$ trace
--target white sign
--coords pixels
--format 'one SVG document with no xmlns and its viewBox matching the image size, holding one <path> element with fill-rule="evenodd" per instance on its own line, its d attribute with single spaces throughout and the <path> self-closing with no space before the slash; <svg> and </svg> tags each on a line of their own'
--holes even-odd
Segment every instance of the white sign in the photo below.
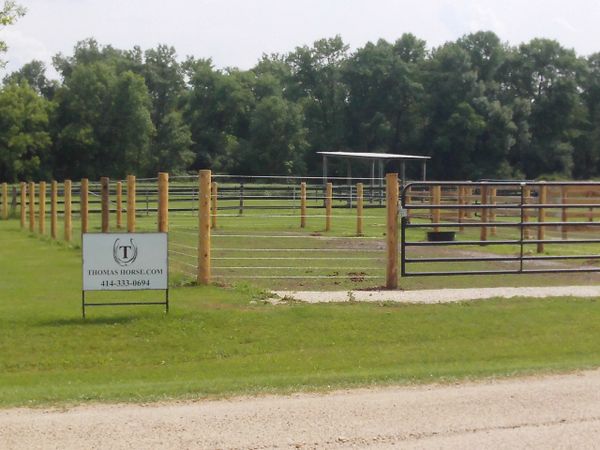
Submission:
<svg viewBox="0 0 600 450">
<path fill-rule="evenodd" d="M 166 233 L 85 233 L 82 240 L 83 260 L 83 291 L 168 290 L 168 241 Z"/>
</svg>

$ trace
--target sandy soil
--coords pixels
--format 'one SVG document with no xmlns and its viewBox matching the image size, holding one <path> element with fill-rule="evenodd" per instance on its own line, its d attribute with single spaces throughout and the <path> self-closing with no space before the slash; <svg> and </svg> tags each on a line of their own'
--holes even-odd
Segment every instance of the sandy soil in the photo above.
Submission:
<svg viewBox="0 0 600 450">
<path fill-rule="evenodd" d="M 449 303 L 487 299 L 496 297 L 501 298 L 525 297 L 530 298 L 561 297 L 570 297 L 587 298 L 600 297 L 600 286 L 554 286 L 552 287 L 513 287 L 491 288 L 419 290 L 411 291 L 316 291 L 274 291 L 275 297 L 271 299 L 272 303 L 284 302 L 290 300 L 312 303 L 346 302 L 350 301 L 369 302 L 389 302 L 423 304 Z"/>
<path fill-rule="evenodd" d="M 436 385 L 343 391 L 326 394 L 312 394 L 144 405 L 92 405 L 63 410 L 21 409 L 0 410 L 0 449 L 49 449 L 218 448 L 374 448 L 511 448 L 590 448 L 600 445 L 600 370 L 567 375 L 539 377 L 449 385 Z"/>
</svg>

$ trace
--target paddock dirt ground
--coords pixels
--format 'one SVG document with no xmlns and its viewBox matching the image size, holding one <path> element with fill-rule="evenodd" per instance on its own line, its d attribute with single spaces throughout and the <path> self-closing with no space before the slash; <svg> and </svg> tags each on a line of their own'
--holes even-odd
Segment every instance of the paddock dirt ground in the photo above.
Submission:
<svg viewBox="0 0 600 450">
<path fill-rule="evenodd" d="M 0 410 L 0 446 L 4 449 L 61 449 L 100 448 L 121 449 L 144 448 L 332 448 L 461 448 L 593 448 L 600 443 L 600 370 L 564 374 L 441 385 L 424 385 L 340 391 L 330 393 L 191 401 L 155 404 L 89 405 L 69 408 Z"/>
</svg>

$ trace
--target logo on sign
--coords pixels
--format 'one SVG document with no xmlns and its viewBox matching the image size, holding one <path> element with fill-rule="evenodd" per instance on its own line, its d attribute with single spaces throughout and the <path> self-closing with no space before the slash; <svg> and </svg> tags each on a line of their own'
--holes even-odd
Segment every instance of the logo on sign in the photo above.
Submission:
<svg viewBox="0 0 600 450">
<path fill-rule="evenodd" d="M 138 249 L 133 239 L 129 239 L 129 243 L 121 241 L 121 239 L 116 239 L 113 246 L 113 256 L 116 263 L 123 267 L 127 266 L 131 264 L 137 259 Z"/>
</svg>

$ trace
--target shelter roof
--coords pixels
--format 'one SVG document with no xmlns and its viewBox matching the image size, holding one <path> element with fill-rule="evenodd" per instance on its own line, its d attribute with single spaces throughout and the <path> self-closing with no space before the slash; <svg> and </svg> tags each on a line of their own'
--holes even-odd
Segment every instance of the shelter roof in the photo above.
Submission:
<svg viewBox="0 0 600 450">
<path fill-rule="evenodd" d="M 326 151 L 322 152 L 316 152 L 319 154 L 330 157 L 356 158 L 359 159 L 382 160 L 428 160 L 432 158 L 430 156 L 408 155 L 385 153 L 356 152 L 354 152 L 334 151 Z"/>
</svg>

